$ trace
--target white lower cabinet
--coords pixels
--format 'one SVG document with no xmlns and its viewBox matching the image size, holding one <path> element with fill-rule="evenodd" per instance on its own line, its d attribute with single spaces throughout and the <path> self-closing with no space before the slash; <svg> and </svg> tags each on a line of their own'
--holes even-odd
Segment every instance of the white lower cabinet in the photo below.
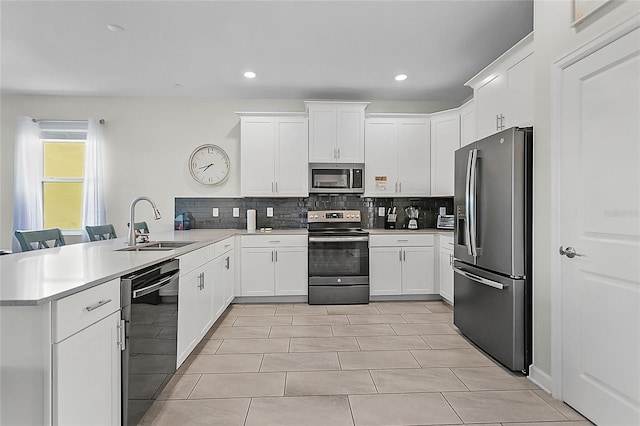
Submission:
<svg viewBox="0 0 640 426">
<path fill-rule="evenodd" d="M 307 295 L 308 289 L 308 274 L 307 235 L 288 236 L 278 235 L 241 236 L 241 267 L 242 271 L 241 296 L 264 296 Z"/>
<path fill-rule="evenodd" d="M 120 311 L 119 310 L 58 343 L 53 344 L 53 425 L 120 425 L 121 417 L 120 386 L 121 382 L 120 365 L 121 352 L 119 344 Z"/>
<path fill-rule="evenodd" d="M 434 236 L 426 234 L 420 235 L 399 234 L 370 235 L 370 294 L 374 296 L 395 295 L 412 295 L 435 294 L 434 241 Z"/>
<path fill-rule="evenodd" d="M 454 242 L 453 237 L 443 235 L 439 235 L 439 268 L 438 266 L 439 288 L 440 296 L 448 302 L 452 304 L 454 303 L 454 290 L 453 286 L 454 281 L 453 262 L 453 250 Z"/>
</svg>

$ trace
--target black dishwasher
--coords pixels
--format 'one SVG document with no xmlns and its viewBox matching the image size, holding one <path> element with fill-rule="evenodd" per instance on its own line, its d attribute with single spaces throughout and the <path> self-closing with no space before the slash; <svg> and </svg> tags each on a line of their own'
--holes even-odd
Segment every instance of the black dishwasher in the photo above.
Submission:
<svg viewBox="0 0 640 426">
<path fill-rule="evenodd" d="M 121 278 L 122 318 L 125 322 L 125 349 L 122 353 L 122 425 L 136 426 L 175 373 L 177 362 L 177 337 L 178 305 L 177 286 L 179 274 L 179 261 L 174 259 L 140 270 Z M 173 291 L 169 291 L 169 285 Z"/>
</svg>

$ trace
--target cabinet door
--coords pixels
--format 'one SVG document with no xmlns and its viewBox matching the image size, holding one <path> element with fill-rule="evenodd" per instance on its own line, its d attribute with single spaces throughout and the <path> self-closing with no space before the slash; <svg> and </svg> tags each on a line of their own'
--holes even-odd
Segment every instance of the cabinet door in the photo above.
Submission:
<svg viewBox="0 0 640 426">
<path fill-rule="evenodd" d="M 215 321 L 214 316 L 222 303 L 222 296 L 216 279 L 219 277 L 219 271 L 221 268 L 221 260 L 220 258 L 203 265 L 200 269 L 201 279 L 195 296 L 196 298 L 195 302 L 197 319 L 197 338 L 196 344 L 200 341 L 203 336 L 207 333 Z"/>
<path fill-rule="evenodd" d="M 308 291 L 308 256 L 306 247 L 279 247 L 275 249 L 275 295 L 307 295 Z"/>
<path fill-rule="evenodd" d="M 336 137 L 337 161 L 343 163 L 363 163 L 365 159 L 364 146 L 364 107 L 353 105 L 338 105 L 336 115 Z"/>
<path fill-rule="evenodd" d="M 304 197 L 308 196 L 308 133 L 307 118 L 290 118 L 276 119 L 276 162 L 275 185 L 275 195 L 280 196 L 289 196 Z"/>
<path fill-rule="evenodd" d="M 370 295 L 398 295 L 402 294 L 402 279 L 401 260 L 402 250 L 398 247 L 375 247 L 370 249 Z"/>
<path fill-rule="evenodd" d="M 336 146 L 336 105 L 315 105 L 309 107 L 309 162 L 335 162 L 337 157 Z"/>
<path fill-rule="evenodd" d="M 499 75 L 476 90 L 476 107 L 477 129 L 477 138 L 480 139 L 497 132 L 499 130 L 497 116 L 501 115 L 505 115 L 505 102 L 507 86 L 506 85 L 506 79 L 504 75 Z"/>
<path fill-rule="evenodd" d="M 202 280 L 201 277 L 201 268 L 196 269 L 180 277 L 179 284 L 178 309 L 177 351 L 178 357 L 178 366 L 182 363 L 194 348 L 200 339 L 199 334 L 199 323 L 196 305 L 196 302 Z"/>
<path fill-rule="evenodd" d="M 397 146 L 398 132 L 397 121 L 394 119 L 368 119 L 366 125 L 366 152 L 365 175 L 365 191 L 368 196 L 378 196 L 387 197 L 395 195 L 398 181 L 397 172 L 398 167 L 397 156 Z"/>
<path fill-rule="evenodd" d="M 53 425 L 116 425 L 121 423 L 121 380 L 120 365 L 121 351 L 118 342 L 120 310 L 60 342 L 53 345 Z"/>
<path fill-rule="evenodd" d="M 476 141 L 476 116 L 475 105 L 473 101 L 469 101 L 468 103 L 463 106 L 460 110 L 460 146 L 464 146 Z"/>
<path fill-rule="evenodd" d="M 213 285 L 212 322 L 215 322 L 219 318 L 226 308 L 226 281 L 227 276 L 225 267 L 226 263 L 226 255 L 221 255 L 214 260 L 212 269 L 214 274 Z"/>
<path fill-rule="evenodd" d="M 507 71 L 508 93 L 508 103 L 505 108 L 505 128 L 516 126 L 524 126 L 533 125 L 534 75 L 533 53 L 511 67 Z"/>
<path fill-rule="evenodd" d="M 398 192 L 400 196 L 426 196 L 430 195 L 430 160 L 431 156 L 430 149 L 430 140 L 429 121 L 422 119 L 400 119 L 398 126 L 398 142 L 397 146 L 398 156 Z"/>
<path fill-rule="evenodd" d="M 275 254 L 273 248 L 241 248 L 242 288 L 242 296 L 273 296 L 275 291 L 274 280 L 274 276 Z"/>
<path fill-rule="evenodd" d="M 440 295 L 445 299 L 452 304 L 454 300 L 453 295 L 454 294 L 453 289 L 454 273 L 452 267 L 452 263 L 453 251 L 449 249 L 441 247 L 439 251 L 439 277 Z"/>
<path fill-rule="evenodd" d="M 431 120 L 431 144 L 432 150 L 431 173 L 431 196 L 453 196 L 454 192 L 454 153 L 460 146 L 460 127 L 459 114 L 455 114 L 439 117 Z"/>
<path fill-rule="evenodd" d="M 230 250 L 232 251 L 226 253 L 224 257 L 225 259 L 223 266 L 225 270 L 225 280 L 224 284 L 225 288 L 225 303 L 224 305 L 225 309 L 230 305 L 234 298 L 235 294 L 235 269 L 234 254 L 234 250 Z"/>
<path fill-rule="evenodd" d="M 241 196 L 258 196 L 273 195 L 275 188 L 274 170 L 275 166 L 275 126 L 273 118 L 265 117 L 241 117 Z"/>
<path fill-rule="evenodd" d="M 404 247 L 402 250 L 402 294 L 435 294 L 435 279 L 434 256 L 435 252 L 433 247 Z"/>
</svg>

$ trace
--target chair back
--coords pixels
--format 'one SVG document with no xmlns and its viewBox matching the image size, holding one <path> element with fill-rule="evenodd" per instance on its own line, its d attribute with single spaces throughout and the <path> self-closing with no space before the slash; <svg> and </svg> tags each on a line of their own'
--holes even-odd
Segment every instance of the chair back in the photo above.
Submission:
<svg viewBox="0 0 640 426">
<path fill-rule="evenodd" d="M 91 241 L 96 241 L 112 239 L 118 238 L 117 237 L 113 224 L 106 224 L 108 225 L 88 226 L 85 227 L 90 240 Z"/>
<path fill-rule="evenodd" d="M 52 229 L 29 231 L 15 231 L 14 235 L 20 244 L 22 251 L 29 251 L 46 248 L 63 246 L 65 245 L 65 241 L 61 231 L 59 228 L 52 228 Z"/>
</svg>

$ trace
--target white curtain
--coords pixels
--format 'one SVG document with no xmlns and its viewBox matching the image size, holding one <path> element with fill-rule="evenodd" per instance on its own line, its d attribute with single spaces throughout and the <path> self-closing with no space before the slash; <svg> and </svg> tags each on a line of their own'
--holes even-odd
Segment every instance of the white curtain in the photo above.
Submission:
<svg viewBox="0 0 640 426">
<path fill-rule="evenodd" d="M 43 159 L 39 125 L 30 117 L 18 117 L 15 134 L 14 173 L 14 211 L 13 230 L 34 230 L 43 228 L 43 216 L 42 187 Z M 13 236 L 12 250 L 17 252 L 21 250 L 17 241 Z"/>
<path fill-rule="evenodd" d="M 104 202 L 103 184 L 102 163 L 102 147 L 103 135 L 102 126 L 98 119 L 89 119 L 85 153 L 85 168 L 82 216 L 82 229 L 84 230 L 86 226 L 102 225 L 106 224 L 106 216 Z M 88 237 L 83 231 L 83 239 L 88 242 Z"/>
</svg>

